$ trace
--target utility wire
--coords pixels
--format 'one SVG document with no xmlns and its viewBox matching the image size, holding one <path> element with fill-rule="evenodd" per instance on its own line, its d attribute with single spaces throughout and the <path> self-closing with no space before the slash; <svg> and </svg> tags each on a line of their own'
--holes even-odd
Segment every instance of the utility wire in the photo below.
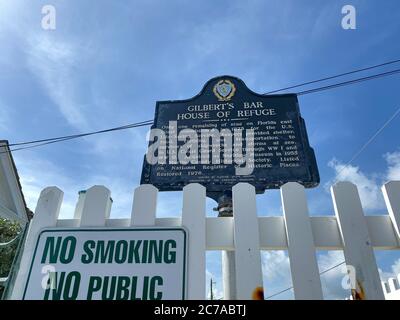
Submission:
<svg viewBox="0 0 400 320">
<path fill-rule="evenodd" d="M 144 121 L 114 128 L 97 131 L 86 133 L 58 137 L 17 143 L 9 144 L 9 146 L 29 145 L 34 144 L 31 146 L 18 148 L 3 152 L 0 153 L 10 152 L 32 148 L 54 143 L 92 135 L 114 131 L 123 130 L 138 127 L 152 125 L 154 121 L 148 120 Z M 304 95 L 314 93 L 321 91 L 333 89 L 339 87 L 358 83 L 375 79 L 400 73 L 400 69 L 397 69 L 386 72 L 380 73 L 374 75 L 351 80 L 317 88 L 312 89 L 303 91 L 297 93 L 297 95 Z M 400 60 L 395 60 L 383 64 L 349 72 L 354 73 L 366 69 L 366 70 L 380 66 L 389 64 L 394 63 L 400 61 Z M 339 77 L 345 74 L 334 76 L 328 78 L 332 78 Z M 323 79 L 312 81 L 312 83 L 325 80 Z M 306 83 L 295 86 L 301 86 L 307 84 Z M 276 92 L 281 90 L 270 91 L 272 92 Z"/>
<path fill-rule="evenodd" d="M 388 65 L 393 64 L 400 62 L 400 59 L 396 59 L 398 60 L 394 60 L 387 62 L 375 65 L 360 69 L 352 70 L 354 71 L 347 72 L 332 76 L 330 76 L 323 78 L 306 82 L 299 84 L 291 86 L 276 90 L 270 91 L 263 94 L 269 94 L 278 92 L 290 89 L 301 87 L 307 85 L 316 83 L 337 78 L 348 75 L 377 68 Z"/>
<path fill-rule="evenodd" d="M 396 74 L 400 73 L 400 69 L 396 69 L 386 72 L 380 73 L 370 76 L 360 78 L 352 80 L 342 82 L 331 85 L 321 87 L 303 91 L 297 93 L 297 95 L 304 95 L 318 92 L 348 85 L 355 84 L 361 82 L 367 81 L 379 78 Z"/>
<path fill-rule="evenodd" d="M 20 143 L 10 144 L 9 146 L 25 145 L 30 144 L 34 144 L 29 146 L 22 147 L 0 152 L 0 154 L 5 153 L 27 149 L 33 148 L 46 145 L 64 141 L 74 139 L 81 137 L 102 133 L 127 129 L 145 126 L 152 125 L 153 121 L 145 121 L 128 125 L 94 132 L 73 135 L 54 138 L 44 139 L 41 140 L 31 141 L 24 143 Z M 35 144 L 34 143 L 39 143 Z"/>
<path fill-rule="evenodd" d="M 349 161 L 345 164 L 343 166 L 338 172 L 336 175 L 336 179 L 334 180 L 332 184 L 335 184 L 338 180 L 341 172 L 346 169 L 346 167 L 352 163 L 368 146 L 372 143 L 385 128 L 400 114 L 400 106 L 389 118 L 372 136 L 368 139 L 358 151 L 354 153 L 354 154 Z"/>
<path fill-rule="evenodd" d="M 8 145 L 10 146 L 15 146 L 31 144 L 50 141 L 55 140 L 63 140 L 66 138 L 76 138 L 97 134 L 104 133 L 108 132 L 121 130 L 144 125 L 150 125 L 154 122 L 151 120 L 146 120 L 148 121 L 137 122 L 139 123 L 134 123 L 122 126 L 115 127 L 113 128 L 96 131 L 91 132 L 87 133 L 77 134 L 73 135 L 63 136 L 51 138 L 46 139 L 36 140 L 26 142 L 14 143 Z"/>
<path fill-rule="evenodd" d="M 327 269 L 320 273 L 318 274 L 321 275 L 322 275 L 340 266 L 341 265 L 345 264 L 345 261 L 343 261 Z M 293 286 L 290 287 L 285 289 L 271 295 L 265 298 L 265 300 L 266 300 L 281 294 L 290 290 L 293 289 Z"/>
</svg>

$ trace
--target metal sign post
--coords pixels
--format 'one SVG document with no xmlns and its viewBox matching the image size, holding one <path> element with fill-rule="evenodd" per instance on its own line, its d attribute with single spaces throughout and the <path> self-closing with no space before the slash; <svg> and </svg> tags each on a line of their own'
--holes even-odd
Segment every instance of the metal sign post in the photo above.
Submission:
<svg viewBox="0 0 400 320">
<path fill-rule="evenodd" d="M 223 284 L 224 300 L 235 300 L 236 298 L 235 261 L 235 252 L 233 251 L 224 250 L 221 252 L 222 256 Z M 233 217 L 232 192 L 233 191 L 227 190 L 218 198 L 218 207 L 213 209 L 219 212 L 217 217 Z"/>
</svg>

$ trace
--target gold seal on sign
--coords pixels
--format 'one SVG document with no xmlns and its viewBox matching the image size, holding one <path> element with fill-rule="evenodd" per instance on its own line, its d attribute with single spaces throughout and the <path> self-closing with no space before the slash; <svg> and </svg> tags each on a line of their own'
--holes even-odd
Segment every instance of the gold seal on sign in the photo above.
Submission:
<svg viewBox="0 0 400 320">
<path fill-rule="evenodd" d="M 232 98 L 235 93 L 236 89 L 235 85 L 229 80 L 225 79 L 218 81 L 215 85 L 213 89 L 213 91 L 215 95 L 218 99 L 220 101 L 228 101 Z"/>
</svg>

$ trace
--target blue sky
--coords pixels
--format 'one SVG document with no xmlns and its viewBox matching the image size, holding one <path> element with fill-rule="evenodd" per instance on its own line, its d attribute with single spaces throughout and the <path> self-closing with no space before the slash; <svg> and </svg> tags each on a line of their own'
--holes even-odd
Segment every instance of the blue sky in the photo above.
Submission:
<svg viewBox="0 0 400 320">
<path fill-rule="evenodd" d="M 102 129 L 153 118 L 156 100 L 184 99 L 196 95 L 208 79 L 225 74 L 240 77 L 254 92 L 263 92 L 399 58 L 400 4 L 397 0 L 341 1 L 294 0 L 258 1 L 36 1 L 0 0 L 0 138 L 15 142 Z M 306 122 L 310 142 L 315 151 L 321 177 L 320 187 L 308 191 L 310 215 L 334 214 L 328 187 L 342 169 L 339 178 L 357 183 L 365 210 L 368 214 L 381 214 L 386 212 L 379 186 L 389 179 L 400 179 L 399 118 L 395 119 L 350 166 L 342 167 L 400 106 L 398 75 L 361 84 L 299 97 L 302 115 Z M 114 201 L 112 217 L 129 217 L 133 190 L 139 183 L 143 155 L 146 149 L 146 128 L 138 128 L 14 153 L 28 205 L 34 209 L 40 190 L 49 185 L 57 185 L 66 193 L 61 215 L 67 219 L 72 214 L 79 190 L 102 183 L 111 189 Z M 290 285 L 288 261 L 284 252 L 270 252 L 263 255 L 267 296 Z M 257 209 L 260 215 L 281 215 L 279 191 L 271 191 L 257 198 Z M 181 193 L 161 193 L 158 208 L 160 216 L 177 216 L 181 209 Z M 383 276 L 400 269 L 400 254 L 396 252 L 376 253 Z M 354 5 L 357 15 L 357 30 L 344 30 L 341 26 L 341 8 L 347 4 Z M 41 25 L 41 9 L 46 3 L 56 7 L 56 30 L 42 30 Z M 327 276 L 325 293 L 327 297 L 338 298 L 345 294 L 337 285 L 341 274 Z M 221 291 L 219 253 L 209 253 L 208 271 L 217 281 L 217 290 Z M 320 271 L 341 260 L 340 253 L 319 253 Z M 209 216 L 214 205 L 210 199 L 207 204 Z M 277 298 L 291 298 L 290 293 Z"/>
</svg>

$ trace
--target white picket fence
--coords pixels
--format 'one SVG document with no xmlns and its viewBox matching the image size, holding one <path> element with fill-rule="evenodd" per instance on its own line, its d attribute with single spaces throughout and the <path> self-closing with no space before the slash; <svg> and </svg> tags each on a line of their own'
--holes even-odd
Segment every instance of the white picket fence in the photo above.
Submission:
<svg viewBox="0 0 400 320">
<path fill-rule="evenodd" d="M 184 226 L 188 231 L 189 239 L 187 293 L 187 299 L 205 299 L 206 250 L 223 250 L 229 252 L 234 251 L 235 277 L 234 294 L 230 293 L 229 284 L 225 277 L 225 298 L 251 299 L 254 293 L 263 283 L 260 250 L 288 250 L 295 299 L 323 299 L 320 277 L 316 257 L 316 250 L 343 250 L 347 265 L 354 266 L 358 282 L 363 286 L 366 299 L 384 299 L 383 292 L 373 249 L 400 249 L 400 180 L 384 184 L 382 189 L 389 215 L 371 216 L 364 216 L 357 187 L 349 182 L 340 182 L 331 187 L 335 216 L 309 217 L 305 189 L 297 183 L 288 183 L 281 187 L 281 196 L 284 216 L 258 217 L 256 211 L 256 197 L 254 187 L 245 183 L 239 183 L 233 187 L 233 202 L 234 218 L 224 217 L 206 217 L 206 189 L 198 184 L 187 185 L 183 191 L 182 218 L 156 218 L 157 197 L 158 191 L 153 185 L 141 185 L 134 192 L 131 219 L 110 219 L 111 201 L 110 192 L 105 186 L 93 186 L 80 196 L 75 213 L 74 219 L 58 219 L 64 192 L 56 187 L 48 187 L 42 191 L 29 229 L 19 270 L 12 293 L 11 299 L 21 299 L 36 240 L 41 229 L 49 227 L 71 228 L 90 227 L 107 227 L 114 228 L 142 226 Z"/>
</svg>

